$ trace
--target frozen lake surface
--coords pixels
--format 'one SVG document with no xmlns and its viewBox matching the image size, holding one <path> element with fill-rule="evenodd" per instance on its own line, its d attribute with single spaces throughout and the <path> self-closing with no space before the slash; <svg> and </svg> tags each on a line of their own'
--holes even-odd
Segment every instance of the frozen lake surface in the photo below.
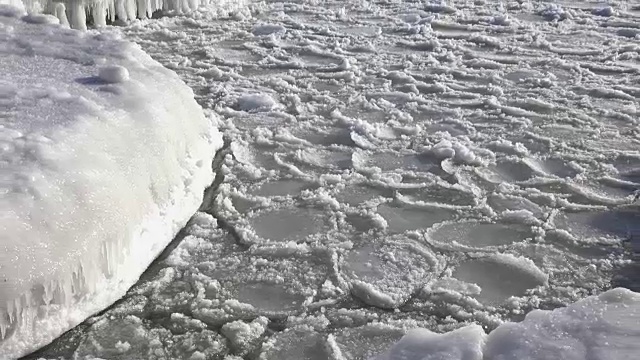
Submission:
<svg viewBox="0 0 640 360">
<path fill-rule="evenodd" d="M 156 60 L 177 73 L 193 89 L 204 110 L 217 113 L 227 143 L 214 162 L 217 178 L 214 191 L 186 228 L 120 302 L 71 331 L 31 358 L 180 359 L 364 359 L 385 351 L 413 327 L 442 333 L 475 323 L 488 332 L 507 320 L 522 320 L 532 309 L 553 309 L 617 286 L 640 290 L 637 252 L 640 248 L 640 213 L 633 197 L 640 185 L 640 10 L 623 4 L 610 8 L 598 3 L 567 1 L 556 7 L 540 2 L 451 1 L 445 6 L 416 1 L 267 1 L 227 15 L 205 11 L 132 23 L 121 30 Z"/>
</svg>

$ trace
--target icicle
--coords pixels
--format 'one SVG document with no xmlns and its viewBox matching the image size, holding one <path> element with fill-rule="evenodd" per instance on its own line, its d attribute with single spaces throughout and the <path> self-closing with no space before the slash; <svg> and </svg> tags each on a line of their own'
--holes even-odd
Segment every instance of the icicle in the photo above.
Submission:
<svg viewBox="0 0 640 360">
<path fill-rule="evenodd" d="M 82 0 L 71 0 L 70 4 L 71 22 L 71 27 L 75 29 L 82 30 L 87 30 L 86 23 L 86 14 L 84 6 Z"/>
<path fill-rule="evenodd" d="M 42 12 L 46 14 L 56 14 L 56 10 L 58 3 L 48 0 L 44 0 L 44 4 L 40 4 L 42 7 Z M 33 9 L 33 2 L 23 0 L 24 6 L 28 9 Z"/>
<path fill-rule="evenodd" d="M 158 5 L 156 0 L 145 0 L 147 8 L 147 17 L 151 18 L 153 13 L 157 7 Z"/>
<path fill-rule="evenodd" d="M 32 305 L 31 301 L 32 299 L 32 295 L 31 291 L 28 291 L 22 295 L 18 300 L 20 303 L 20 311 L 19 315 L 21 324 L 30 324 L 30 319 L 32 315 Z"/>
<path fill-rule="evenodd" d="M 22 296 L 24 296 L 23 311 L 23 312 L 27 312 L 25 310 L 29 308 L 33 305 L 33 295 L 32 291 L 28 291 Z"/>
<path fill-rule="evenodd" d="M 54 295 L 54 303 L 58 304 L 62 304 L 64 303 L 64 299 L 63 286 L 62 284 L 63 280 L 61 279 L 56 281 L 56 283 Z"/>
<path fill-rule="evenodd" d="M 65 290 L 67 288 L 66 285 L 66 279 L 59 279 L 57 282 L 57 287 L 56 285 L 57 290 L 55 294 L 54 301 L 54 303 L 61 305 L 62 305 L 66 304 L 67 300 L 67 294 Z"/>
<path fill-rule="evenodd" d="M 102 266 L 102 270 L 105 276 L 105 277 L 109 277 L 113 275 L 114 269 L 115 267 L 113 263 L 114 253 L 113 244 L 105 243 L 102 244 L 102 260 L 101 258 Z"/>
<path fill-rule="evenodd" d="M 0 309 L 0 339 L 4 339 L 6 335 L 10 322 L 8 320 L 8 315 L 5 309 Z"/>
<path fill-rule="evenodd" d="M 92 8 L 92 14 L 94 22 L 94 25 L 99 27 L 104 26 L 106 26 L 107 7 L 108 5 L 101 2 L 99 2 L 94 6 Z"/>
<path fill-rule="evenodd" d="M 23 308 L 22 303 L 22 297 L 17 297 L 19 298 L 14 299 L 14 310 L 15 314 L 14 317 L 14 321 L 18 322 L 19 323 L 20 322 Z"/>
<path fill-rule="evenodd" d="M 77 270 L 71 272 L 71 292 L 72 294 L 76 294 L 81 292 L 79 281 L 80 275 Z"/>
<path fill-rule="evenodd" d="M 116 3 L 116 15 L 120 21 L 127 21 L 128 19 L 126 8 L 125 0 L 117 0 Z"/>
<path fill-rule="evenodd" d="M 59 19 L 61 25 L 65 27 L 70 27 L 70 25 L 66 15 L 66 8 L 64 4 L 62 3 L 55 3 L 54 15 Z"/>
<path fill-rule="evenodd" d="M 126 13 L 127 13 L 128 20 L 135 20 L 136 18 L 136 0 L 124 0 Z"/>
<path fill-rule="evenodd" d="M 109 1 L 108 4 L 108 8 L 109 18 L 111 22 L 115 21 L 116 12 L 115 9 L 115 5 L 116 7 L 115 1 Z"/>
<path fill-rule="evenodd" d="M 138 0 L 137 3 L 137 13 L 139 18 L 143 19 L 147 18 L 147 14 L 148 6 L 147 1 L 149 0 Z"/>
<path fill-rule="evenodd" d="M 52 302 L 53 298 L 54 285 L 53 280 L 49 282 L 45 283 L 43 287 L 44 287 L 42 298 L 43 301 L 45 305 L 49 305 Z"/>
<path fill-rule="evenodd" d="M 69 307 L 71 306 L 73 298 L 73 294 L 72 283 L 71 279 L 67 279 L 69 280 L 63 282 L 63 290 L 64 306 Z"/>
<path fill-rule="evenodd" d="M 14 305 L 14 301 L 12 300 L 8 301 L 7 300 L 7 305 L 6 310 L 8 314 L 9 322 L 9 323 L 13 323 L 15 319 L 14 314 L 15 307 Z"/>
<path fill-rule="evenodd" d="M 199 6 L 199 0 L 188 0 L 189 7 L 191 11 L 195 11 Z"/>
</svg>

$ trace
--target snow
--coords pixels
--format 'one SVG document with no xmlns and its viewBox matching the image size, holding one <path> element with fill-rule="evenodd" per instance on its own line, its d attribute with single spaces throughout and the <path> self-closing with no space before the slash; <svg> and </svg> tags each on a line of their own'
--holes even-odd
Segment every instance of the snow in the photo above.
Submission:
<svg viewBox="0 0 640 360">
<path fill-rule="evenodd" d="M 479 325 L 471 325 L 443 334 L 437 334 L 425 329 L 412 330 L 386 352 L 371 360 L 423 360 L 428 359 L 451 360 L 478 360 L 482 359 L 513 360 L 567 359 L 571 360 L 592 359 L 603 360 L 618 359 L 636 356 L 640 350 L 638 324 L 640 320 L 640 294 L 618 287 L 596 296 L 589 297 L 568 306 L 551 311 L 537 310 L 530 312 L 522 322 L 516 323 L 509 322 L 501 325 L 487 335 Z"/>
<path fill-rule="evenodd" d="M 213 181 L 212 158 L 222 143 L 221 137 L 194 100 L 192 91 L 173 73 L 154 61 L 137 46 L 122 39 L 117 31 L 83 33 L 56 25 L 57 19 L 47 15 L 30 15 L 22 17 L 23 11 L 3 5 L 0 25 L 3 78 L 0 82 L 3 114 L 0 137 L 2 172 L 0 178 L 1 285 L 0 290 L 0 358 L 14 358 L 35 350 L 121 297 L 199 207 L 204 189 Z M 124 353 L 131 345 L 123 342 L 115 347 Z"/>
</svg>

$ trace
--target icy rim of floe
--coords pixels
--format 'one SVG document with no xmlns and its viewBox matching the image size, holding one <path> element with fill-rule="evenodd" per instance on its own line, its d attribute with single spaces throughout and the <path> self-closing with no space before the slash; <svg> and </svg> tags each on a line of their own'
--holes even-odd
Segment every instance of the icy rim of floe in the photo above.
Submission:
<svg viewBox="0 0 640 360">
<path fill-rule="evenodd" d="M 121 297 L 185 224 L 201 204 L 204 189 L 213 181 L 212 159 L 222 144 L 221 135 L 204 115 L 191 90 L 171 71 L 164 68 L 135 45 L 124 40 L 114 31 L 84 33 L 59 26 L 57 18 L 47 15 L 25 15 L 24 9 L 11 2 L 0 5 L 1 66 L 5 73 L 0 85 L 3 99 L 12 110 L 0 128 L 2 172 L 0 179 L 0 228 L 2 251 L 0 256 L 3 281 L 0 286 L 0 358 L 16 358 L 37 349 Z"/>
</svg>

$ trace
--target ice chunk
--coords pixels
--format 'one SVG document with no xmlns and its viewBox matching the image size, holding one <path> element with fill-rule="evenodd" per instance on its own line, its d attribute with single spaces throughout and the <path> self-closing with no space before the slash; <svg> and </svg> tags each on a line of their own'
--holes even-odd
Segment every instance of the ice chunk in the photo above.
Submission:
<svg viewBox="0 0 640 360">
<path fill-rule="evenodd" d="M 0 130 L 0 164 L 0 320 L 0 358 L 14 358 L 41 346 L 121 297 L 199 207 L 204 189 L 213 179 L 211 161 L 217 149 L 222 145 L 221 136 L 204 116 L 191 91 L 174 73 L 164 68 L 133 44 L 119 39 L 117 33 L 83 33 L 48 24 L 50 17 L 31 16 L 23 18 L 0 17 L 0 37 L 3 104 L 13 110 L 4 113 Z M 108 71 L 98 69 L 104 64 L 113 64 Z"/>
<path fill-rule="evenodd" d="M 592 10 L 592 14 L 597 16 L 610 17 L 615 15 L 615 12 L 612 6 L 605 6 L 603 7 L 599 7 Z"/>
<path fill-rule="evenodd" d="M 108 83 L 120 83 L 129 80 L 129 73 L 127 69 L 122 66 L 115 65 L 113 66 L 109 66 L 101 68 L 99 72 L 99 78 Z"/>
<path fill-rule="evenodd" d="M 531 360 L 561 359 L 576 360 L 589 359 L 608 360 L 635 358 L 640 351 L 640 326 L 640 294 L 621 288 L 616 288 L 600 295 L 587 298 L 565 307 L 551 311 L 533 310 L 521 323 L 505 323 L 486 336 L 479 325 L 472 325 L 444 334 L 436 334 L 423 328 L 411 331 L 387 351 L 370 360 L 402 360 L 449 359 L 472 360 L 476 359 Z"/>
<path fill-rule="evenodd" d="M 265 94 L 244 94 L 238 98 L 238 108 L 243 111 L 267 111 L 272 109 L 276 106 L 276 102 L 269 95 Z"/>
<path fill-rule="evenodd" d="M 475 154 L 469 148 L 462 144 L 458 143 L 453 143 L 450 141 L 445 139 L 434 145 L 430 150 L 433 155 L 440 159 L 444 159 L 453 158 L 456 162 L 460 163 L 472 165 L 478 163 L 477 158 Z"/>
<path fill-rule="evenodd" d="M 260 317 L 248 324 L 240 320 L 227 323 L 221 327 L 221 332 L 231 343 L 236 350 L 237 353 L 245 353 L 251 350 L 250 346 L 265 332 L 268 321 L 268 319 L 264 317 Z"/>
<path fill-rule="evenodd" d="M 531 260 L 525 257 L 496 253 L 486 257 L 468 260 L 460 265 L 454 273 L 454 276 L 460 280 L 471 283 L 475 283 L 481 287 L 482 291 L 479 298 L 482 302 L 489 304 L 498 304 L 504 301 L 511 296 L 522 296 L 528 290 L 548 283 L 549 275 L 545 273 Z"/>
<path fill-rule="evenodd" d="M 622 28 L 617 31 L 617 33 L 618 35 L 623 37 L 634 38 L 640 35 L 640 30 L 631 28 Z"/>
<path fill-rule="evenodd" d="M 492 17 L 490 22 L 493 24 L 497 25 L 506 26 L 510 26 L 514 21 L 506 14 L 502 15 L 499 15 Z"/>
<path fill-rule="evenodd" d="M 446 4 L 447 3 L 443 0 L 439 0 L 441 1 L 435 1 L 426 5 L 425 6 L 425 10 L 436 13 L 441 13 L 452 14 L 456 12 L 456 8 Z"/>
<path fill-rule="evenodd" d="M 331 350 L 326 344 L 325 340 L 323 335 L 313 330 L 307 326 L 299 326 L 278 333 L 267 341 L 262 344 L 261 351 L 257 359 L 261 360 L 278 359 L 317 360 L 328 359 L 333 358 L 327 353 Z"/>
<path fill-rule="evenodd" d="M 536 310 L 528 314 L 522 323 L 508 323 L 499 327 L 490 334 L 485 349 L 485 359 L 516 359 L 520 360 L 555 359 L 577 360 L 582 359 L 614 359 L 635 358 L 640 352 L 640 326 L 640 294 L 622 288 L 618 288 L 604 293 L 599 296 L 590 297 L 563 308 L 552 311 Z"/>
<path fill-rule="evenodd" d="M 542 9 L 537 13 L 544 18 L 549 21 L 559 21 L 564 20 L 569 17 L 569 13 L 563 9 L 560 5 L 553 3 L 549 3 Z"/>
<path fill-rule="evenodd" d="M 345 262 L 342 266 L 343 277 L 350 283 L 350 290 L 353 296 L 366 304 L 380 308 L 389 309 L 398 308 L 426 283 L 430 280 L 437 265 L 437 261 L 434 254 L 417 244 L 409 242 L 403 243 L 397 239 L 396 243 L 385 243 L 353 249 L 350 253 L 345 256 Z"/>
<path fill-rule="evenodd" d="M 256 36 L 264 36 L 274 34 L 278 34 L 285 33 L 287 29 L 283 26 L 278 24 L 257 24 L 252 28 L 252 33 Z"/>
<path fill-rule="evenodd" d="M 443 140 L 438 143 L 432 147 L 431 152 L 436 156 L 441 159 L 449 158 L 453 158 L 454 157 L 456 153 L 451 142 L 447 140 Z"/>
</svg>

